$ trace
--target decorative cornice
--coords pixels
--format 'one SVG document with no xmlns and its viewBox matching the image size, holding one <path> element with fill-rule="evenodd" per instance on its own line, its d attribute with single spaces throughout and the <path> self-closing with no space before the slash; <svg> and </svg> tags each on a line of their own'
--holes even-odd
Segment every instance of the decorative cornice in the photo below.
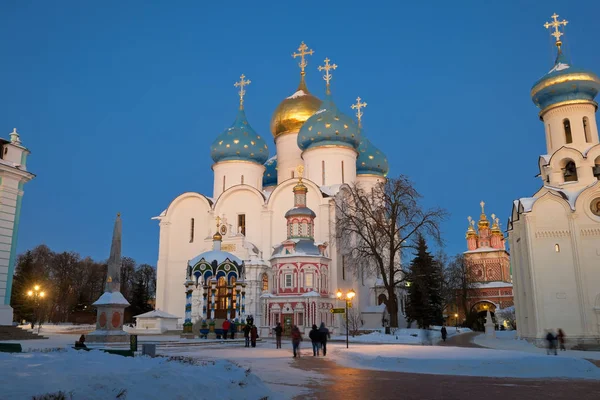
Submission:
<svg viewBox="0 0 600 400">
<path fill-rule="evenodd" d="M 558 230 L 556 231 L 539 231 L 535 232 L 535 238 L 550 238 L 567 237 L 571 235 L 571 232 L 568 230 Z"/>
<path fill-rule="evenodd" d="M 543 120 L 543 116 L 547 113 L 558 108 L 573 105 L 590 105 L 594 106 L 596 111 L 598 108 L 598 103 L 592 100 L 583 100 L 568 100 L 552 104 L 546 107 L 539 112 L 539 116 L 540 120 Z"/>
<path fill-rule="evenodd" d="M 581 229 L 581 236 L 600 236 L 600 228 L 592 228 L 590 229 Z"/>
</svg>

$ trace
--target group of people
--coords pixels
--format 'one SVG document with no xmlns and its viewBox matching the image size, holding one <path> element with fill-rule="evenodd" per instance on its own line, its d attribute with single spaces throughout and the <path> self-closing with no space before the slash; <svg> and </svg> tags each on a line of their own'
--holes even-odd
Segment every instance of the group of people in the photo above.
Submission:
<svg viewBox="0 0 600 400">
<path fill-rule="evenodd" d="M 318 356 L 322 348 L 323 357 L 325 356 L 327 351 L 327 340 L 330 339 L 330 333 L 323 322 L 318 329 L 316 325 L 313 325 L 311 330 L 309 333 L 309 337 L 311 341 L 313 350 L 313 356 Z M 298 327 L 299 326 L 294 325 L 291 330 L 291 337 L 293 353 L 293 357 L 300 357 L 300 344 L 303 340 L 302 333 Z M 281 341 L 283 332 L 283 328 L 279 322 L 278 322 L 276 327 L 273 329 L 276 340 L 276 347 L 277 349 L 281 348 Z"/>
<path fill-rule="evenodd" d="M 565 344 L 565 335 L 562 329 L 558 329 L 558 332 L 555 336 L 553 330 L 548 330 L 546 337 L 546 341 L 548 342 L 547 349 L 547 354 L 552 354 L 557 355 L 557 341 L 559 346 L 560 350 L 566 351 Z"/>
<path fill-rule="evenodd" d="M 236 325 L 235 322 L 230 322 L 230 321 L 226 319 L 222 324 L 223 338 L 225 341 L 230 334 L 230 338 L 233 339 L 235 338 Z"/>
<path fill-rule="evenodd" d="M 257 327 L 253 324 L 254 320 L 253 316 L 249 316 L 246 321 L 246 325 L 244 326 L 243 330 L 245 341 L 245 347 L 256 347 L 256 341 L 259 336 Z"/>
</svg>

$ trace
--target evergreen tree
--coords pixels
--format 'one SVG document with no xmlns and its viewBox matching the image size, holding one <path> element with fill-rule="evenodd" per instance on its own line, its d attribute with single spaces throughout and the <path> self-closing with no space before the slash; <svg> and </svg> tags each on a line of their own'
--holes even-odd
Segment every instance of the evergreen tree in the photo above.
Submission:
<svg viewBox="0 0 600 400">
<path fill-rule="evenodd" d="M 443 323 L 442 309 L 443 305 L 442 293 L 442 277 L 441 264 L 435 261 L 429 251 L 424 237 L 420 234 L 417 239 L 417 253 L 411 264 L 407 279 L 410 283 L 408 290 L 408 299 L 406 309 L 406 318 L 408 322 L 416 321 L 420 328 L 426 328 L 432 325 Z"/>
</svg>

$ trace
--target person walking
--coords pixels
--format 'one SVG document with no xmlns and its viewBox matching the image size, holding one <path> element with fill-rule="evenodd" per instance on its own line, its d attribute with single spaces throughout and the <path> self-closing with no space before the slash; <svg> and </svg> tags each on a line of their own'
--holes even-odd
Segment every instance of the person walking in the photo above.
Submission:
<svg viewBox="0 0 600 400">
<path fill-rule="evenodd" d="M 320 325 L 319 330 L 319 334 L 320 344 L 323 351 L 323 356 L 326 356 L 327 349 L 326 351 L 327 340 L 330 339 L 330 333 L 323 322 Z"/>
<path fill-rule="evenodd" d="M 302 335 L 299 329 L 296 325 L 294 325 L 291 331 L 292 344 L 293 348 L 293 357 L 300 357 L 300 343 L 302 340 Z"/>
<path fill-rule="evenodd" d="M 443 341 L 445 342 L 447 337 L 447 331 L 445 326 L 442 326 L 441 331 L 441 336 Z"/>
<path fill-rule="evenodd" d="M 230 335 L 230 339 L 234 339 L 235 337 L 236 326 L 235 321 L 231 321 L 229 329 Z"/>
<path fill-rule="evenodd" d="M 250 347 L 250 337 L 251 329 L 250 325 L 246 324 L 243 329 L 244 336 L 245 340 L 245 347 Z"/>
<path fill-rule="evenodd" d="M 558 329 L 557 339 L 559 344 L 559 347 L 561 351 L 566 351 L 565 344 L 565 335 L 562 329 Z"/>
<path fill-rule="evenodd" d="M 556 338 L 551 330 L 548 330 L 546 337 L 547 343 L 548 341 L 547 354 L 550 355 L 553 351 L 554 355 L 557 355 L 556 345 L 555 342 Z"/>
<path fill-rule="evenodd" d="M 313 356 L 318 356 L 321 343 L 321 336 L 317 327 L 314 323 L 311 330 L 309 333 L 309 337 L 311 340 L 313 351 Z"/>
<path fill-rule="evenodd" d="M 230 323 L 229 320 L 225 320 L 222 325 L 223 336 L 222 334 L 222 336 L 225 341 L 227 338 L 228 332 L 230 327 Z"/>
<path fill-rule="evenodd" d="M 281 348 L 281 341 L 282 337 L 283 329 L 280 322 L 278 322 L 276 327 L 274 329 L 276 340 L 276 348 L 279 349 Z"/>
<path fill-rule="evenodd" d="M 258 337 L 257 327 L 254 325 L 252 325 L 250 333 L 251 345 L 253 348 L 256 347 L 256 341 Z"/>
</svg>

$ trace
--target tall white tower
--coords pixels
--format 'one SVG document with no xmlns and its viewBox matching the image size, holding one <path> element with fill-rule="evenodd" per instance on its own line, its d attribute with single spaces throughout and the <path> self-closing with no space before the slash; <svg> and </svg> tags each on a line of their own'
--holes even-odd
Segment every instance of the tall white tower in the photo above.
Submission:
<svg viewBox="0 0 600 400">
<path fill-rule="evenodd" d="M 12 325 L 13 319 L 13 311 L 10 304 L 13 277 L 15 265 L 17 239 L 24 184 L 34 178 L 34 174 L 27 171 L 26 163 L 29 150 L 22 145 L 16 127 L 10 135 L 10 140 L 0 139 L 0 325 Z"/>
<path fill-rule="evenodd" d="M 563 328 L 567 333 L 568 347 L 596 345 L 600 342 L 600 215 L 600 147 L 595 113 L 598 105 L 594 100 L 600 89 L 600 79 L 596 74 L 572 66 L 563 53 L 560 28 L 568 23 L 554 14 L 545 27 L 551 29 L 558 49 L 555 63 L 551 70 L 535 83 L 531 91 L 532 100 L 541 110 L 538 117 L 544 122 L 547 153 L 539 158 L 540 175 L 543 186 L 531 197 L 520 198 L 513 203 L 513 210 L 508 225 L 508 232 L 513 270 L 514 293 L 518 332 L 521 337 L 543 345 L 547 329 Z"/>
</svg>

